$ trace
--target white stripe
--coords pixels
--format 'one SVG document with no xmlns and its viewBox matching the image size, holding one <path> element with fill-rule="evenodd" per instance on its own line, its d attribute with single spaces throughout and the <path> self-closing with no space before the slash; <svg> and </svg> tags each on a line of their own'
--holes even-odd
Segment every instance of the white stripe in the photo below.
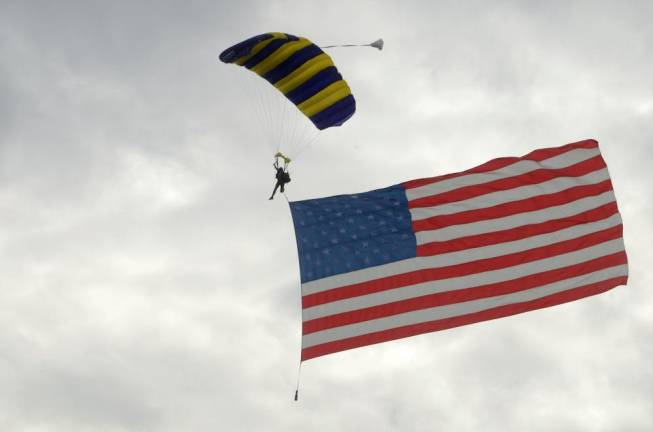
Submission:
<svg viewBox="0 0 653 432">
<path fill-rule="evenodd" d="M 437 230 L 421 231 L 415 234 L 418 245 L 439 241 L 447 241 L 457 238 L 509 229 L 530 224 L 545 222 L 550 220 L 567 217 L 604 205 L 615 200 L 613 191 L 607 191 L 601 194 L 584 198 L 558 206 L 554 206 L 535 211 L 520 213 L 500 218 L 483 220 L 476 222 L 448 226 Z"/>
<path fill-rule="evenodd" d="M 327 277 L 302 284 L 302 295 L 308 295 L 342 286 L 346 286 L 378 279 L 398 274 L 406 273 L 424 269 L 448 266 L 514 253 L 578 237 L 622 224 L 620 215 L 616 213 L 608 218 L 594 222 L 575 225 L 555 232 L 541 234 L 518 240 L 452 252 L 429 256 L 412 258 Z"/>
<path fill-rule="evenodd" d="M 486 298 L 460 303 L 430 308 L 343 326 L 309 334 L 302 337 L 302 349 L 317 345 L 338 340 L 399 327 L 464 315 L 514 303 L 526 302 L 589 284 L 600 282 L 608 279 L 627 275 L 627 265 L 619 265 L 592 273 L 526 290 L 504 295 Z"/>
<path fill-rule="evenodd" d="M 432 294 L 476 287 L 510 280 L 577 264 L 624 250 L 623 239 L 619 238 L 583 249 L 539 260 L 500 269 L 482 272 L 463 276 L 420 283 L 336 301 L 304 309 L 302 313 L 303 321 L 389 303 Z"/>
<path fill-rule="evenodd" d="M 537 184 L 521 186 L 508 190 L 503 190 L 495 191 L 488 189 L 488 193 L 460 201 L 455 201 L 429 207 L 414 208 L 409 210 L 413 221 L 425 219 L 434 216 L 452 214 L 469 210 L 474 210 L 491 207 L 497 205 L 539 196 L 561 192 L 570 188 L 578 186 L 596 184 L 610 178 L 607 169 L 601 169 L 582 176 L 576 177 L 561 177 Z"/>
<path fill-rule="evenodd" d="M 407 189 L 406 194 L 409 201 L 420 198 L 450 191 L 462 187 L 480 184 L 517 175 L 519 175 L 539 169 L 557 169 L 567 167 L 591 158 L 601 154 L 599 148 L 592 148 L 590 149 L 575 149 L 548 159 L 539 162 L 528 160 L 520 160 L 508 166 L 492 171 L 481 173 L 470 174 L 443 180 L 438 182 L 411 189 Z"/>
</svg>

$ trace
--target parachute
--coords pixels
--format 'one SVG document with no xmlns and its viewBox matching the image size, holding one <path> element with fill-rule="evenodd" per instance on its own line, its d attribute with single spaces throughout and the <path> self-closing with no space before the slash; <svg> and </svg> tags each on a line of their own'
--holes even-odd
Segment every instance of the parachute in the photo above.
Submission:
<svg viewBox="0 0 653 432">
<path fill-rule="evenodd" d="M 219 57 L 222 62 L 235 64 L 247 68 L 269 82 L 302 112 L 313 124 L 319 130 L 342 125 L 355 113 L 356 102 L 347 83 L 338 71 L 330 56 L 308 39 L 284 33 L 275 32 L 257 35 L 224 50 Z"/>
</svg>

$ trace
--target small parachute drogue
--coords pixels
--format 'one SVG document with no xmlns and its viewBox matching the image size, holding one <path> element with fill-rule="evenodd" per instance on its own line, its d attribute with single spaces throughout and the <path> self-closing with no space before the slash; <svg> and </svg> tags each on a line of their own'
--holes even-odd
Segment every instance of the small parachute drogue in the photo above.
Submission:
<svg viewBox="0 0 653 432">
<path fill-rule="evenodd" d="M 235 64 L 247 68 L 269 82 L 291 102 L 320 130 L 341 125 L 354 115 L 356 108 L 356 101 L 347 83 L 339 72 L 330 56 L 308 39 L 284 33 L 275 32 L 262 34 L 250 38 L 224 50 L 219 57 L 222 62 Z"/>
</svg>

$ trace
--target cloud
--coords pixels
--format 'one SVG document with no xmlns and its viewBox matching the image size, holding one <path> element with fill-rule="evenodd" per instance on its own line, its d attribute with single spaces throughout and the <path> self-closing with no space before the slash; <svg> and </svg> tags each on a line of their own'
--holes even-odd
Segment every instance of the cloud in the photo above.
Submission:
<svg viewBox="0 0 653 432">
<path fill-rule="evenodd" d="M 101 2 L 7 3 L 0 17 L 0 344 L 0 428 L 8 430 L 344 430 L 649 430 L 653 424 L 651 302 L 645 288 L 651 284 L 651 172 L 653 40 L 649 24 L 653 11 L 649 2 L 326 2 L 140 2 L 123 4 Z M 266 200 L 274 184 L 270 149 L 257 133 L 255 117 L 234 77 L 244 72 L 217 62 L 220 49 L 256 33 L 279 30 L 309 36 L 320 44 L 386 40 L 385 50 L 335 50 L 331 53 L 356 94 L 359 109 L 350 123 L 325 133 L 292 164 L 291 200 L 368 190 L 415 178 L 463 170 L 494 157 L 523 155 L 532 149 L 597 137 L 610 169 L 623 218 L 631 271 L 629 285 L 586 300 L 523 315 L 326 356 L 303 364 L 300 403 L 293 403 L 300 339 L 299 280 L 292 226 L 284 199 Z"/>
</svg>

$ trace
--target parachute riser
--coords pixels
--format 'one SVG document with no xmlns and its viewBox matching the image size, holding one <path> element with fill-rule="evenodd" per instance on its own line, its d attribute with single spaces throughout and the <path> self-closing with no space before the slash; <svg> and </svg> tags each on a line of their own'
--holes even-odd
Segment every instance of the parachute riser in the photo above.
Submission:
<svg viewBox="0 0 653 432">
<path fill-rule="evenodd" d="M 288 170 L 287 169 L 288 164 L 291 162 L 291 159 L 283 154 L 283 153 L 279 151 L 275 155 L 275 165 L 277 165 L 278 167 L 279 158 L 282 158 L 284 161 L 284 170 Z"/>
</svg>

